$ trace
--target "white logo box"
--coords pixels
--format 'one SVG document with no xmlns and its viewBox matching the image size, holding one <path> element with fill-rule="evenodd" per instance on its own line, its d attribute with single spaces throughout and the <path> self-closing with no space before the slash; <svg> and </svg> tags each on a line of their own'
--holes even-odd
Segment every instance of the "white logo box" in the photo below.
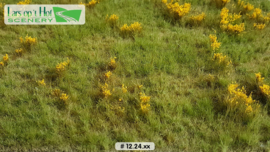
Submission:
<svg viewBox="0 0 270 152">
<path fill-rule="evenodd" d="M 72 5 L 59 5 L 61 4 L 53 5 L 45 5 L 39 4 L 41 5 L 34 4 L 36 5 L 5 5 L 4 10 L 4 21 L 6 25 L 81 25 L 85 24 L 85 6 L 80 4 Z"/>
</svg>

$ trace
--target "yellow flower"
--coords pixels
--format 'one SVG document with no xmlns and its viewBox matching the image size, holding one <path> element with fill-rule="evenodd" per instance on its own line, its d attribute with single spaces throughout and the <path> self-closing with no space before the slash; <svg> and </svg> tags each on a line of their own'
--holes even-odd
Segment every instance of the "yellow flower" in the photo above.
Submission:
<svg viewBox="0 0 270 152">
<path fill-rule="evenodd" d="M 259 86 L 259 87 L 263 94 L 267 95 L 268 97 L 270 94 L 270 86 L 268 85 L 263 84 L 263 86 Z"/>
<path fill-rule="evenodd" d="M 111 94 L 110 90 L 103 90 L 103 93 L 105 97 L 106 98 L 111 95 Z"/>
<path fill-rule="evenodd" d="M 170 13 L 171 14 L 173 15 L 175 19 L 180 19 L 185 15 L 189 13 L 191 5 L 190 3 L 186 3 L 183 5 L 179 5 L 177 2 L 173 4 L 172 2 L 174 1 L 172 1 L 169 3 L 164 4 L 166 5 L 168 10 Z"/>
<path fill-rule="evenodd" d="M 106 74 L 105 72 L 105 76 L 108 80 L 112 74 L 109 70 Z"/>
<path fill-rule="evenodd" d="M 69 66 L 70 65 L 70 61 L 68 57 L 67 60 L 67 61 L 62 62 L 58 64 L 57 64 L 56 68 L 56 72 L 59 74 L 60 74 L 66 70 L 66 66 Z"/>
<path fill-rule="evenodd" d="M 122 92 L 125 93 L 127 92 L 127 87 L 123 85 L 125 84 L 122 84 L 122 85 Z"/>
<path fill-rule="evenodd" d="M 95 0 L 90 1 L 87 5 L 86 3 L 86 6 L 90 7 L 94 6 L 99 2 Z"/>
<path fill-rule="evenodd" d="M 37 81 L 39 85 L 41 85 L 46 86 L 46 82 L 45 84 L 44 79 Z"/>
<path fill-rule="evenodd" d="M 20 38 L 20 42 L 25 45 L 28 46 L 29 46 L 33 45 L 37 43 L 37 38 L 33 38 L 30 36 L 29 38 L 28 34 L 25 38 L 24 40 L 21 36 Z"/>
<path fill-rule="evenodd" d="M 139 85 L 138 87 L 140 90 L 143 86 L 144 85 Z"/>
<path fill-rule="evenodd" d="M 255 73 L 256 77 L 256 81 L 258 82 L 262 82 L 264 79 L 264 77 L 261 77 L 261 73 L 259 72 L 260 73 Z"/>
<path fill-rule="evenodd" d="M 111 57 L 109 64 L 110 67 L 114 67 L 115 69 L 116 65 L 116 60 L 115 62 L 116 57 L 112 58 Z"/>
<path fill-rule="evenodd" d="M 105 86 L 101 86 L 102 92 L 105 98 L 110 97 L 108 96 L 112 95 L 110 91 L 109 89 L 108 91 L 108 84 L 106 83 L 103 85 Z"/>
<path fill-rule="evenodd" d="M 2 66 L 4 66 L 4 62 L 0 62 L 0 66 L 4 67 Z"/>
<path fill-rule="evenodd" d="M 209 37 L 212 44 L 213 43 L 217 41 L 217 37 L 215 35 L 211 35 L 210 33 Z"/>
<path fill-rule="evenodd" d="M 260 24 L 254 23 L 254 27 L 259 30 L 261 30 L 265 28 L 265 24 Z"/>
<path fill-rule="evenodd" d="M 64 93 L 62 93 L 60 97 L 60 99 L 64 101 L 68 100 L 69 96 Z"/>
<path fill-rule="evenodd" d="M 3 57 L 4 62 L 7 62 L 9 58 L 7 54 Z"/>
<path fill-rule="evenodd" d="M 215 50 L 219 48 L 221 44 L 222 43 L 215 42 L 211 44 L 212 49 Z"/>
<path fill-rule="evenodd" d="M 195 22 L 200 23 L 205 17 L 206 16 L 205 13 L 201 13 L 203 14 L 200 14 L 196 16 L 191 16 L 193 17 L 189 18 Z"/>
<path fill-rule="evenodd" d="M 238 86 L 240 85 L 236 84 L 231 84 L 228 86 L 228 90 L 230 94 L 233 94 Z"/>
<path fill-rule="evenodd" d="M 21 47 L 20 49 L 16 49 L 15 52 L 19 54 L 22 53 L 23 49 Z"/>
<path fill-rule="evenodd" d="M 141 24 L 137 22 L 135 22 L 129 26 L 126 24 L 125 24 L 120 28 L 121 32 L 131 34 L 140 33 L 142 29 Z"/>
<path fill-rule="evenodd" d="M 142 103 L 146 103 L 150 101 L 150 96 L 146 96 L 145 94 L 141 94 L 140 97 L 140 99 Z"/>
<path fill-rule="evenodd" d="M 228 58 L 225 54 L 225 56 L 221 54 L 223 53 L 215 53 L 213 59 L 211 60 L 216 61 L 218 61 L 220 63 L 218 64 L 225 63 L 227 66 L 231 64 L 231 61 L 228 61 Z"/>
<path fill-rule="evenodd" d="M 117 15 L 114 14 L 110 16 L 109 19 L 106 17 L 107 22 L 111 25 L 116 25 L 117 21 L 119 18 Z"/>
<path fill-rule="evenodd" d="M 211 46 L 213 50 L 215 50 L 219 48 L 221 44 L 221 43 L 217 41 L 217 37 L 215 35 L 211 35 L 210 33 L 209 37 L 211 42 Z"/>
<path fill-rule="evenodd" d="M 247 113 L 251 113 L 253 111 L 251 105 L 247 106 L 247 107 L 245 111 Z"/>
</svg>

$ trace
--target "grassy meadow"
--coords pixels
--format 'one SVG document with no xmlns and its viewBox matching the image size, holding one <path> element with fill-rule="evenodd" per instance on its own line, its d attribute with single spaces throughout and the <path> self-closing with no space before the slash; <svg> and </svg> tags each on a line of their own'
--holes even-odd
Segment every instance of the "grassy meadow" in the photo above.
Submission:
<svg viewBox="0 0 270 152">
<path fill-rule="evenodd" d="M 235 0 L 222 4 L 217 0 L 176 0 L 172 3 L 160 0 L 101 0 L 97 3 L 91 3 L 91 0 L 32 0 L 29 4 L 73 4 L 86 3 L 86 23 L 82 25 L 6 25 L 1 18 L 0 24 L 0 150 L 5 151 L 33 150 L 46 151 L 115 151 L 115 142 L 155 142 L 155 151 L 270 151 L 270 35 L 270 0 L 247 0 L 242 6 Z M 17 4 L 20 0 L 0 0 L 0 18 L 3 17 L 3 10 L 4 4 Z M 175 2 L 182 6 L 186 3 L 183 16 L 177 16 Z M 196 15 L 204 13 L 203 20 L 191 18 Z M 117 17 L 110 19 L 114 13 Z M 224 8 L 228 8 L 227 16 Z M 245 8 L 248 1 L 250 6 Z"/>
</svg>

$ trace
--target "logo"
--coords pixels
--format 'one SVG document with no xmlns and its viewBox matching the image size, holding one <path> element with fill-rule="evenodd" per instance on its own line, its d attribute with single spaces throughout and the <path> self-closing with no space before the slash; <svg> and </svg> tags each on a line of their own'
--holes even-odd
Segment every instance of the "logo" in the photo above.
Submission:
<svg viewBox="0 0 270 152">
<path fill-rule="evenodd" d="M 82 10 L 67 10 L 63 8 L 59 7 L 53 7 L 53 11 L 55 16 L 56 22 L 73 22 L 71 21 L 77 22 L 79 21 Z"/>
<path fill-rule="evenodd" d="M 37 25 L 35 24 L 42 25 L 62 24 L 65 25 L 80 25 L 85 24 L 85 6 L 83 5 L 5 5 L 4 12 L 4 20 L 6 25 Z"/>
</svg>

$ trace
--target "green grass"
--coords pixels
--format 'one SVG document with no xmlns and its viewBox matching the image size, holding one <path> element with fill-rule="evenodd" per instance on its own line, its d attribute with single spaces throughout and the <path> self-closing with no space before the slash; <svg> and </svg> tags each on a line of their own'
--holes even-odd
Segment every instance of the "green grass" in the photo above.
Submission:
<svg viewBox="0 0 270 152">
<path fill-rule="evenodd" d="M 265 84 L 270 84 L 269 56 L 270 30 L 269 25 L 261 31 L 252 29 L 253 22 L 245 19 L 246 29 L 244 33 L 238 36 L 228 35 L 219 28 L 219 18 L 220 10 L 209 4 L 210 1 L 190 0 L 184 1 L 191 3 L 190 17 L 193 13 L 205 11 L 206 15 L 205 21 L 199 26 L 187 27 L 185 18 L 180 22 L 175 22 L 165 16 L 159 0 L 103 0 L 93 8 L 86 8 L 86 25 L 27 25 L 5 25 L 0 22 L 0 58 L 8 53 L 10 59 L 0 78 L 0 149 L 7 150 L 32 149 L 37 150 L 70 151 L 68 150 L 82 151 L 87 149 L 92 151 L 115 150 L 114 146 L 116 142 L 154 142 L 157 151 L 270 151 L 270 124 L 269 107 L 261 102 L 262 110 L 255 118 L 248 122 L 236 121 L 225 114 L 224 110 L 218 103 L 224 100 L 227 93 L 227 86 L 234 81 L 247 88 L 248 93 L 254 91 L 251 86 L 255 83 L 255 73 L 261 72 L 265 79 Z M 229 74 L 223 73 L 212 67 L 212 54 L 208 35 L 215 34 L 214 29 L 221 46 L 218 51 L 226 55 L 231 59 L 233 64 Z M 124 38 L 120 34 L 119 29 L 110 27 L 105 21 L 106 14 L 115 14 L 119 16 L 118 28 L 125 24 L 129 25 L 135 22 L 140 22 L 143 28 L 142 33 L 133 37 Z M 110 89 L 115 88 L 111 98 L 105 99 L 100 96 L 100 85 L 104 84 L 103 74 L 110 69 L 106 69 L 111 57 L 117 57 L 116 62 L 117 66 L 108 82 Z M 15 49 L 21 47 L 19 38 L 28 35 L 37 38 L 38 42 L 31 52 L 24 53 L 21 57 L 16 56 Z M 148 114 L 141 113 L 138 94 L 140 90 L 136 86 L 143 84 L 142 92 L 151 97 L 150 101 L 151 109 Z M 58 63 L 66 61 L 67 56 L 72 62 L 62 78 L 53 77 L 53 71 Z M 46 0 L 33 0 L 32 4 L 79 4 L 78 0 Z M 52 90 L 58 88 L 69 96 L 68 105 L 63 105 L 60 100 L 51 95 Z M 256 7 L 260 6 L 267 13 L 270 9 L 270 4 L 265 0 L 250 1 Z M 117 105 L 125 108 L 125 112 L 121 115 L 107 106 Z M 128 94 L 121 93 L 121 84 L 128 86 Z M 216 80 L 209 82 L 205 77 L 209 74 L 213 74 Z M 39 86 L 35 81 L 45 79 L 46 86 Z M 6 0 L 5 4 L 16 4 L 17 0 Z M 234 0 L 227 5 L 230 9 Z M 119 97 L 123 99 L 122 103 L 118 102 Z"/>
</svg>

